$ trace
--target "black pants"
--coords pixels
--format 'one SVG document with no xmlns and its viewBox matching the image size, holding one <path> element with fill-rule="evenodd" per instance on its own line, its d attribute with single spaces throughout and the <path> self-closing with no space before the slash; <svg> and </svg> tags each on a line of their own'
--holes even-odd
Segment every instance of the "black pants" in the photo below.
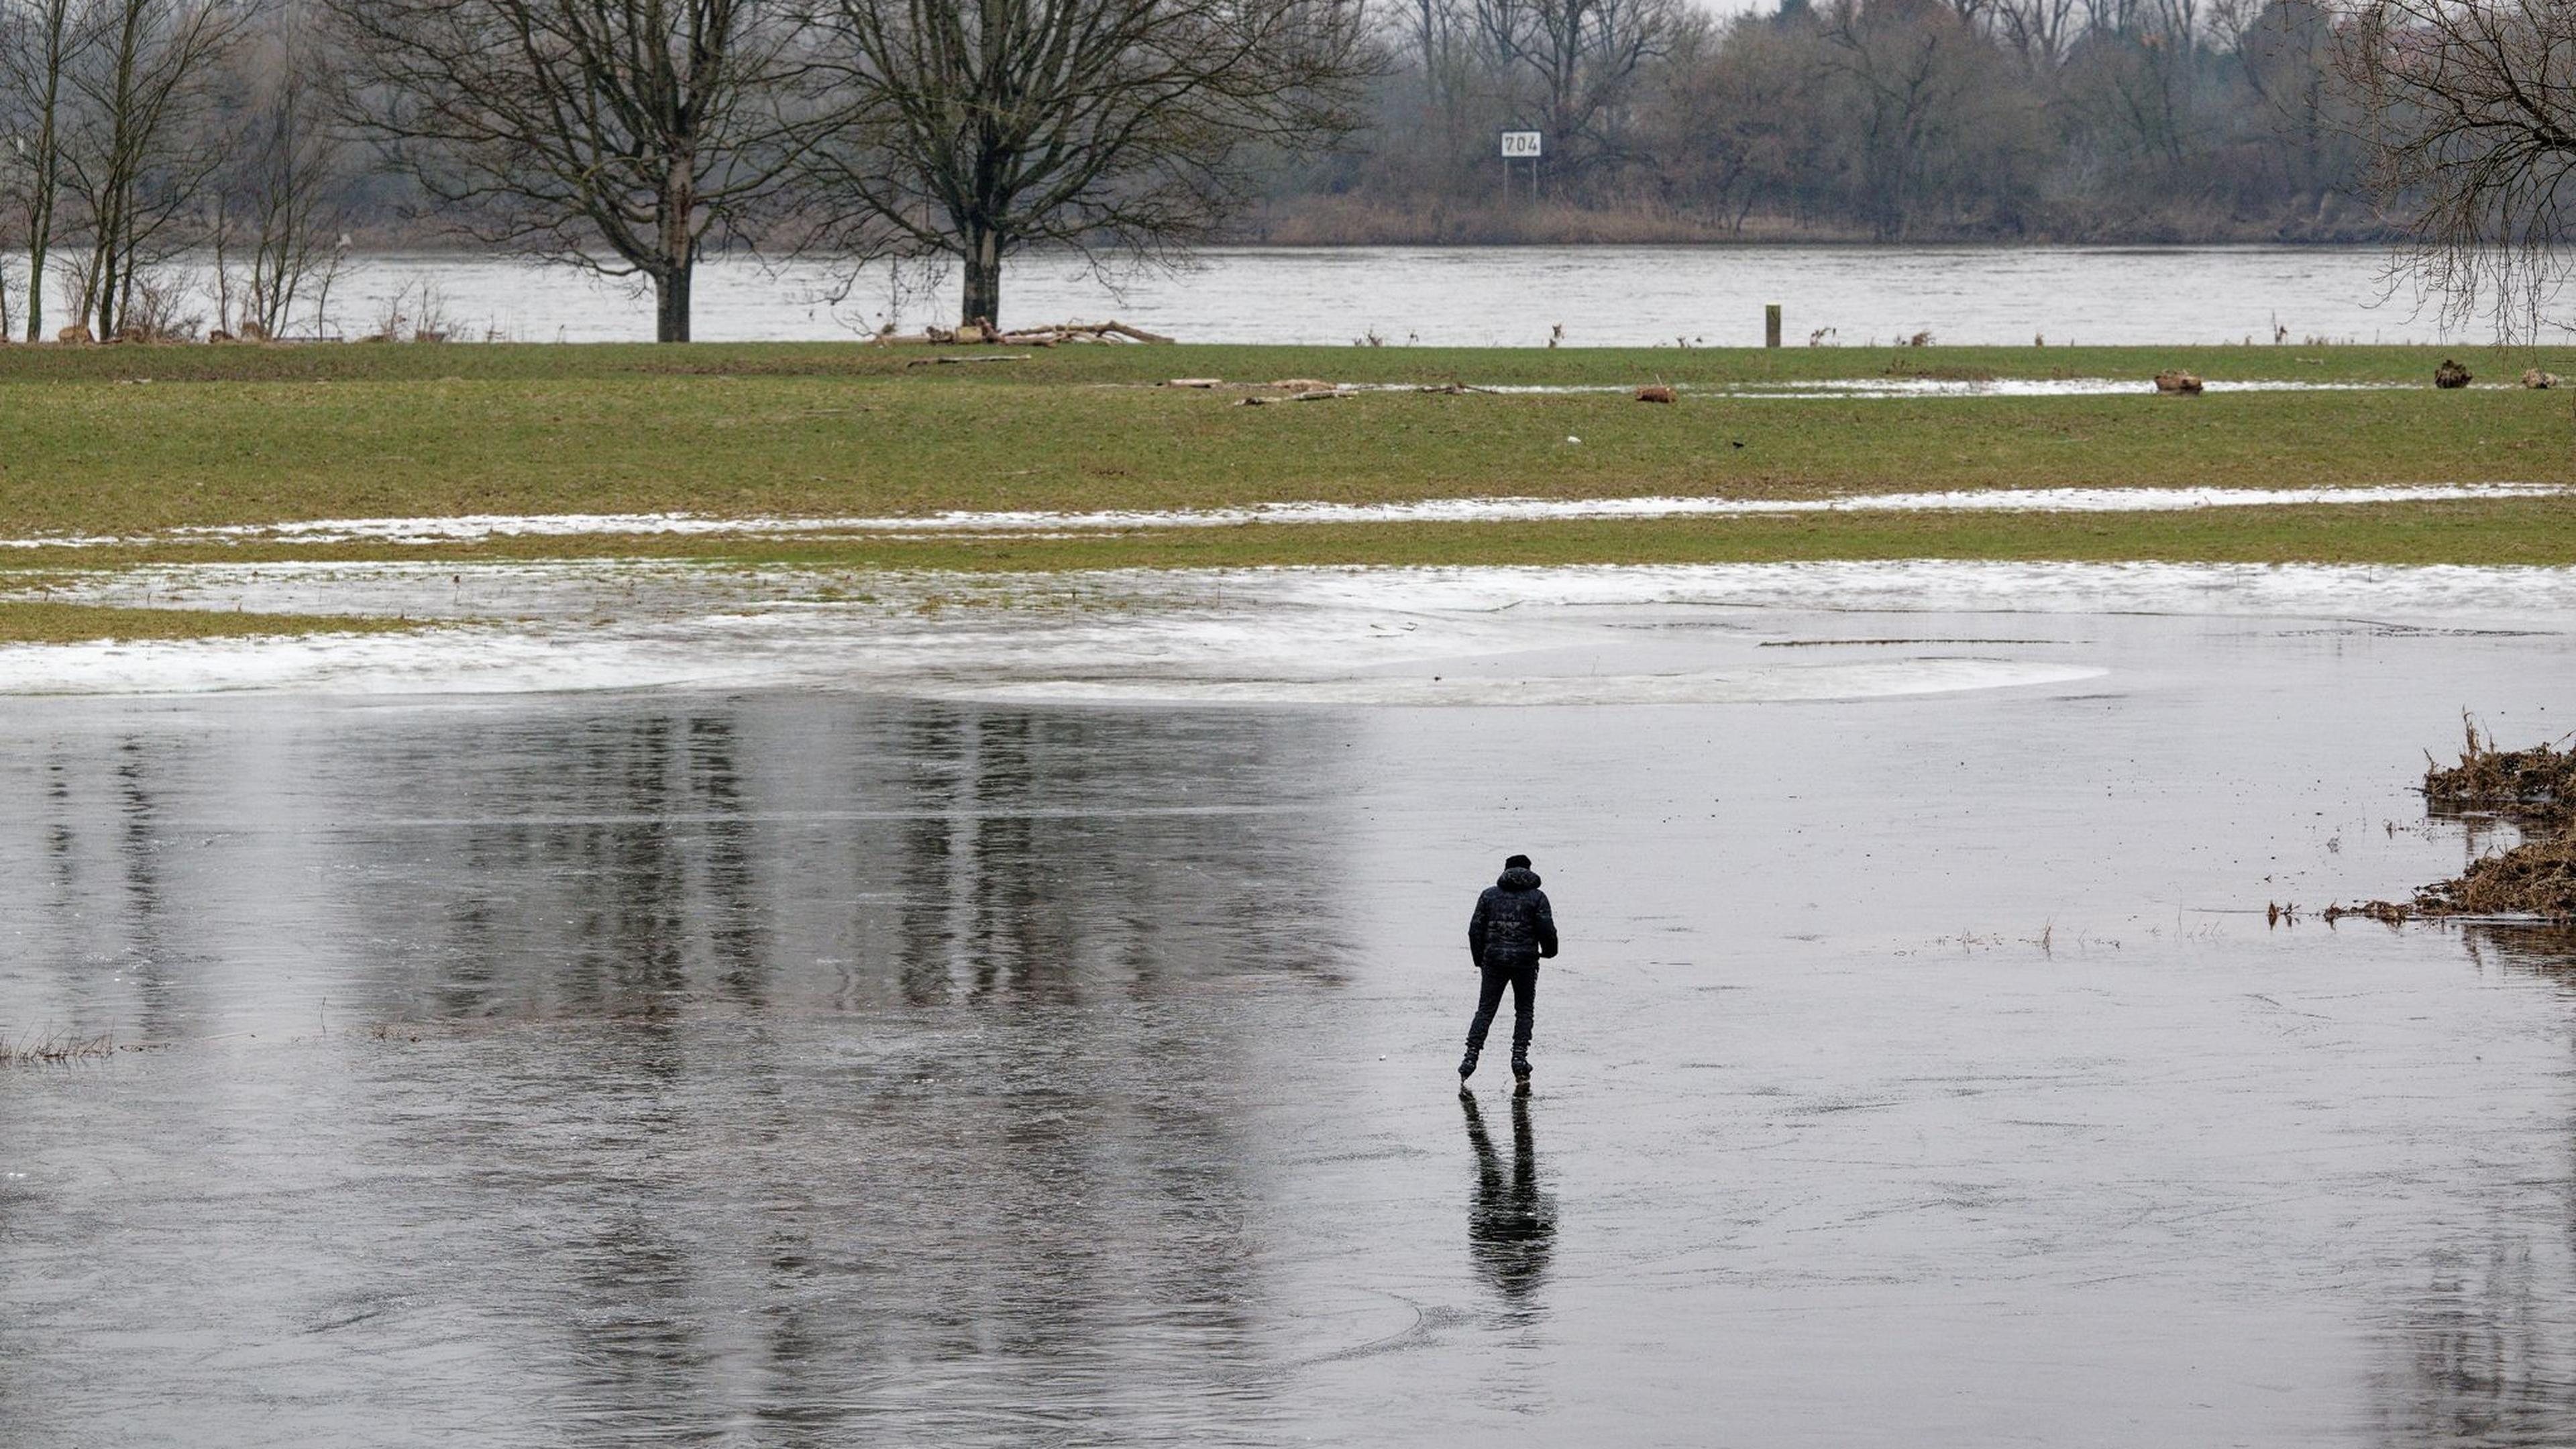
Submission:
<svg viewBox="0 0 2576 1449">
<path fill-rule="evenodd" d="M 1516 1066 L 1527 1061 L 1532 1031 L 1533 1011 L 1538 962 L 1533 961 L 1511 965 L 1489 965 L 1481 968 L 1482 979 L 1477 1009 L 1468 1032 L 1467 1050 L 1481 1052 L 1507 984 L 1513 992 L 1515 1013 L 1511 1057 Z"/>
</svg>

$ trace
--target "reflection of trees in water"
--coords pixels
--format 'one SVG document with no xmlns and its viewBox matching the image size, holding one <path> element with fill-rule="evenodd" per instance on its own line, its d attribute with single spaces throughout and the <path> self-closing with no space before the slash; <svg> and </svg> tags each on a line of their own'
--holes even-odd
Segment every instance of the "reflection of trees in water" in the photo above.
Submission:
<svg viewBox="0 0 2576 1449">
<path fill-rule="evenodd" d="M 443 821 L 428 831 L 386 833 L 375 846 L 386 875 L 411 882 L 410 900 L 381 902 L 366 913 L 418 947 L 401 964 L 426 978 L 413 984 L 438 1014 L 509 1012 L 648 1017 L 675 1011 L 697 993 L 759 1005 L 763 985 L 765 920 L 752 823 L 744 818 L 733 724 L 721 715 L 651 715 L 568 723 L 549 720 L 514 725 L 485 747 L 432 754 L 421 772 L 388 783 L 408 797 L 401 805 Z"/>
<path fill-rule="evenodd" d="M 1242 1404 L 1260 1287 L 1237 1086 L 1278 1045 L 1281 996 L 1204 988 L 1263 976 L 1331 980 L 1336 954 L 1339 730 L 1331 716 L 1019 711 L 775 696 L 280 718 L 282 726 L 72 742 L 55 768 L 0 783 L 34 806 L 0 846 L 52 890 L 1 909 L 83 949 L 162 936 L 222 970 L 184 975 L 193 1012 L 274 1007 L 281 981 L 328 992 L 334 1018 L 495 1023 L 378 1045 L 358 1035 L 339 1122 L 379 1165 L 332 1209 L 377 1274 L 352 1290 L 484 1306 L 476 1342 L 558 1395 L 519 1403 L 505 1374 L 475 1417 L 551 1423 L 569 1400 L 605 1438 L 621 1426 L 711 1437 L 757 1422 L 761 1442 L 847 1442 L 854 1426 L 978 1442 L 1115 1440 L 1126 1407 Z"/>
<path fill-rule="evenodd" d="M 449 1014 L 620 1019 L 603 1032 L 467 1039 L 493 1070 L 453 1085 L 466 1099 L 405 1125 L 423 1156 L 487 1164 L 460 1211 L 509 1223 L 503 1275 L 546 1286 L 579 1376 L 608 1422 L 667 1422 L 686 1393 L 714 1412 L 752 1402 L 766 1439 L 829 1443 L 872 1421 L 965 1441 L 1115 1442 L 1120 1405 L 1224 1401 L 1254 1358 L 1247 1320 L 1260 1291 L 1243 1225 L 1253 1210 L 1228 1084 L 1259 1021 L 1247 996 L 1192 990 L 1193 982 L 1248 970 L 1328 974 L 1333 933 L 1326 819 L 1292 808 L 1328 798 L 1327 725 L 1239 716 L 1039 714 L 802 700 L 564 723 L 526 720 L 388 782 L 390 814 L 452 824 L 379 836 L 373 874 L 426 886 L 378 893 L 391 934 L 412 941 L 390 995 Z M 699 1004 L 737 1004 L 768 1025 L 747 1033 Z"/>
<path fill-rule="evenodd" d="M 164 1038 L 189 1015 L 206 951 L 185 926 L 206 909 L 238 910 L 238 899 L 193 900 L 173 881 L 169 862 L 171 797 L 190 750 L 190 744 L 168 736 L 127 733 L 103 740 L 57 740 L 47 751 L 35 789 L 0 794 L 0 815 L 27 833 L 0 840 L 0 868 L 15 887 L 0 921 L 23 959 L 44 962 L 59 972 L 67 1020 L 0 1021 L 0 1030 L 54 1029 L 82 1034 L 114 1028 L 127 1037 Z M 116 976 L 124 978 L 113 995 L 105 989 Z"/>
<path fill-rule="evenodd" d="M 580 717 L 545 708 L 277 727 L 71 740 L 0 803 L 25 806 L 26 833 L 0 840 L 20 870 L 40 862 L 48 898 L 17 903 L 29 937 L 98 957 L 208 950 L 266 968 L 289 949 L 330 973 L 349 968 L 374 990 L 355 1005 L 373 1016 L 654 1016 L 697 1002 L 863 1008 L 998 999 L 1067 1003 L 1246 969 L 1331 975 L 1339 911 L 1322 810 L 1336 803 L 1328 716 L 1007 711 L 804 697 L 674 705 L 643 701 Z M 175 795 L 188 845 L 183 898 L 171 898 L 165 796 Z M 256 993 L 274 982 L 254 969 L 225 983 Z M 152 934 L 184 919 L 166 946 Z"/>
<path fill-rule="evenodd" d="M 1507 1302 L 1519 1309 L 1533 1312 L 1553 1254 L 1557 1223 L 1556 1197 L 1541 1187 L 1528 1097 L 1517 1093 L 1512 1098 L 1512 1156 L 1508 1171 L 1497 1153 L 1473 1093 L 1459 1093 L 1470 1145 L 1476 1159 L 1477 1177 L 1469 1211 L 1469 1244 L 1477 1269 Z"/>
<path fill-rule="evenodd" d="M 1242 967 L 1329 974 L 1334 953 L 1331 869 L 1308 808 L 1330 800 L 1315 723 L 1233 715 L 1040 715 L 949 707 L 755 700 L 712 709 L 573 720 L 532 717 L 403 761 L 374 783 L 389 813 L 431 822 L 369 842 L 376 888 L 363 915 L 404 947 L 383 962 L 389 1011 L 466 1015 L 646 1015 L 703 997 L 755 1008 L 787 998 L 842 1009 L 996 999 L 1064 1003 Z"/>
<path fill-rule="evenodd" d="M 2429 1287 L 2403 1314 L 2397 1359 L 2378 1383 L 2383 1441 L 2393 1445 L 2445 1444 L 2554 1447 L 2576 1440 L 2576 1257 L 2576 1192 L 2563 1206 L 2568 1225 L 2556 1238 L 2531 1236 L 2515 1222 L 2498 1221 L 2484 1244 L 2469 1244 L 2436 1253 Z M 2546 926 L 2460 926 L 2462 947 L 2479 970 L 2535 974 L 2576 989 L 2576 930 Z"/>
<path fill-rule="evenodd" d="M 0 908 L 77 956 L 161 940 L 188 956 L 189 1016 L 276 1006 L 281 983 L 330 995 L 333 1017 L 495 1023 L 380 1044 L 354 1033 L 333 1117 L 373 1164 L 330 1208 L 368 1281 L 331 1285 L 425 1306 L 382 1332 L 452 1332 L 518 1371 L 459 1383 L 458 1419 L 641 1433 L 836 1444 L 881 1423 L 893 1439 L 1114 1442 L 1127 1411 L 1249 1412 L 1261 1287 L 1238 1102 L 1285 1023 L 1328 1033 L 1330 1020 L 1269 994 L 1205 989 L 1232 978 L 1331 980 L 1336 956 L 1339 727 L 1331 716 L 1011 711 L 777 695 L 738 701 L 549 701 L 492 711 L 253 716 L 245 728 L 72 741 L 48 768 L 0 782 L 23 824 L 0 832 L 9 863 L 51 886 Z M 297 1262 L 285 1280 L 322 1283 L 331 1265 Z"/>
<path fill-rule="evenodd" d="M 2556 1446 L 2569 1443 L 2576 1412 L 2576 1343 L 2571 1343 L 2565 1261 L 2542 1262 L 2544 1254 L 2500 1226 L 2497 1239 L 2482 1252 L 2446 1252 L 2435 1257 L 2433 1284 L 2410 1312 L 2403 1332 L 2404 1358 L 2380 1383 L 2383 1440 L 2393 1445 L 2448 1444 Z"/>
</svg>

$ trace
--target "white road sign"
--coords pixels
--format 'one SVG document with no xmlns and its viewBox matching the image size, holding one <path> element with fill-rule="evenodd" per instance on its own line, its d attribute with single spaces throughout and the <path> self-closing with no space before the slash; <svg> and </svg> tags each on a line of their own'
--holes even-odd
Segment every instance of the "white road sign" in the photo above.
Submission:
<svg viewBox="0 0 2576 1449">
<path fill-rule="evenodd" d="M 1528 158 L 1539 158 L 1542 154 L 1542 133 L 1537 131 L 1506 131 L 1501 133 L 1501 156 L 1507 159 Z"/>
</svg>

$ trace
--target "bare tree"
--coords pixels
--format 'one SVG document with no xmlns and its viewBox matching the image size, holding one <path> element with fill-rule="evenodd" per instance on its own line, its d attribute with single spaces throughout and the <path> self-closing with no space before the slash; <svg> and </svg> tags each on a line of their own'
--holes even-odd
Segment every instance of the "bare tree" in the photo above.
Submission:
<svg viewBox="0 0 2576 1449">
<path fill-rule="evenodd" d="M 184 227 L 222 157 L 204 127 L 218 58 L 242 33 L 249 11 L 234 0 L 100 0 L 88 16 L 93 32 L 80 46 L 65 78 L 80 103 L 63 150 L 63 179 L 83 208 L 88 238 L 86 253 L 74 262 L 81 307 L 103 341 L 127 329 L 135 304 L 162 296 L 149 272 L 191 241 Z"/>
<path fill-rule="evenodd" d="M 1395 34 L 1395 49 L 1404 64 L 1418 72 L 1419 109 L 1410 115 L 1380 115 L 1377 120 L 1403 137 L 1403 146 L 1373 148 L 1378 158 L 1402 157 L 1414 160 L 1415 191 L 1440 186 L 1445 179 L 1420 174 L 1424 169 L 1454 171 L 1471 154 L 1479 160 L 1492 145 L 1482 68 L 1482 58 L 1464 0 L 1413 0 Z"/>
<path fill-rule="evenodd" d="M 25 336 L 30 343 L 40 339 L 44 324 L 45 294 L 61 196 L 69 71 L 90 31 L 85 22 L 86 0 L 11 0 L 0 8 L 0 88 L 5 90 L 6 104 L 0 108 L 14 124 L 11 160 L 22 170 L 18 194 L 29 267 L 25 295 Z"/>
<path fill-rule="evenodd" d="M 473 238 L 605 275 L 643 278 L 655 291 L 657 340 L 689 341 L 693 271 L 712 230 L 737 229 L 797 159 L 816 125 L 803 89 L 814 75 L 799 54 L 798 25 L 781 0 L 321 0 L 350 56 L 345 112 Z"/>
<path fill-rule="evenodd" d="M 2239 0 L 2213 7 L 2215 36 L 2233 52 L 2246 85 L 2273 118 L 2273 136 L 2283 144 L 2279 157 L 2283 177 L 2296 194 L 2319 197 L 2330 191 L 2332 179 L 2350 172 L 2342 157 L 2354 131 L 2346 86 L 2339 85 L 2334 71 L 2335 39 L 2332 13 L 2317 0 Z"/>
<path fill-rule="evenodd" d="M 813 176 L 822 205 L 836 218 L 826 240 L 859 256 L 952 256 L 964 274 L 961 321 L 999 320 L 1001 263 L 1014 252 L 1042 243 L 1160 258 L 1210 235 L 1249 200 L 1254 177 L 1247 157 L 1259 142 L 1301 150 L 1331 143 L 1356 125 L 1356 84 L 1377 62 L 1356 0 L 834 0 L 833 51 L 853 100 L 839 145 L 820 155 Z"/>
<path fill-rule="evenodd" d="M 1923 202 L 1943 191 L 1935 167 L 1957 161 L 1981 126 L 1980 106 L 1993 92 L 1999 54 L 1949 7 L 1934 0 L 1838 0 L 1824 24 L 1827 64 L 1849 89 L 1854 180 L 1874 236 L 1883 242 L 1903 239 Z"/>
<path fill-rule="evenodd" d="M 2076 30 L 2075 20 L 2080 8 L 2079 0 L 2001 0 L 1990 13 L 1991 25 L 2029 67 L 2053 67 L 2062 61 Z"/>
<path fill-rule="evenodd" d="M 2545 0 L 2367 0 L 2346 29 L 2340 60 L 2362 95 L 2374 154 L 2373 179 L 2381 200 L 2415 239 L 2419 271 L 2459 321 L 2487 312 L 2504 336 L 2529 335 L 2571 270 L 2565 242 L 2576 223 L 2567 195 L 2576 173 L 2576 8 Z"/>
<path fill-rule="evenodd" d="M 1577 166 L 1620 152 L 1619 122 L 1642 66 L 1668 51 L 1681 20 L 1673 0 L 1472 0 L 1478 27 L 1500 70 L 1536 82 L 1535 119 L 1570 163 Z"/>
<path fill-rule="evenodd" d="M 1728 231 L 1739 233 L 1765 186 L 1798 169 L 1818 137 L 1801 105 L 1816 80 L 1812 33 L 1785 29 L 1766 17 L 1740 17 L 1724 26 L 1699 18 L 1679 31 L 1668 64 L 1659 69 L 1649 132 L 1655 175 L 1670 195 L 1697 199 Z"/>
<path fill-rule="evenodd" d="M 1436 112 L 1455 108 L 1464 89 L 1468 47 L 1461 36 L 1465 28 L 1460 11 L 1460 0 L 1414 0 L 1405 10 L 1399 40 L 1410 61 L 1419 68 L 1427 107 Z"/>
<path fill-rule="evenodd" d="M 310 37 L 289 23 L 246 59 L 223 137 L 227 161 L 214 191 L 210 229 L 219 326 L 247 335 L 278 336 L 301 293 L 341 260 L 335 240 L 341 229 L 340 185 L 345 167 L 340 138 L 329 124 L 314 80 L 326 62 Z"/>
</svg>

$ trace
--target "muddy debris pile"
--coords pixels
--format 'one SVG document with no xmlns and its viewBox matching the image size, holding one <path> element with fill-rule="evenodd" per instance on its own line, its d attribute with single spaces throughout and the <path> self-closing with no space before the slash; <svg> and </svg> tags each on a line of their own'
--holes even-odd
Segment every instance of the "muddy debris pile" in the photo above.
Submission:
<svg viewBox="0 0 2576 1449">
<path fill-rule="evenodd" d="M 2328 914 L 2359 915 L 2394 923 L 2411 917 L 2521 916 L 2576 923 L 2576 748 L 2546 743 L 2519 750 L 2503 750 L 2472 721 L 2467 721 L 2460 763 L 2446 768 L 2428 755 L 2423 790 L 2429 812 L 2439 816 L 2486 815 L 2504 819 L 2522 828 L 2525 839 L 2509 850 L 2473 861 L 2459 877 L 2418 888 L 2409 904 L 2374 901 Z"/>
<path fill-rule="evenodd" d="M 2555 921 L 2576 921 L 2576 836 L 2564 831 L 2473 862 L 2459 878 L 2420 888 L 2415 894 L 2413 912 L 2426 916 L 2536 916 Z"/>
<path fill-rule="evenodd" d="M 2532 823 L 2565 824 L 2576 811 L 2576 747 L 2562 748 L 2546 743 L 2520 750 L 2503 750 L 2471 720 L 2464 720 L 2464 743 L 2459 765 L 2445 768 L 2427 753 L 2427 769 L 2422 788 L 2429 809 L 2446 814 L 2486 812 L 2510 816 Z"/>
</svg>

